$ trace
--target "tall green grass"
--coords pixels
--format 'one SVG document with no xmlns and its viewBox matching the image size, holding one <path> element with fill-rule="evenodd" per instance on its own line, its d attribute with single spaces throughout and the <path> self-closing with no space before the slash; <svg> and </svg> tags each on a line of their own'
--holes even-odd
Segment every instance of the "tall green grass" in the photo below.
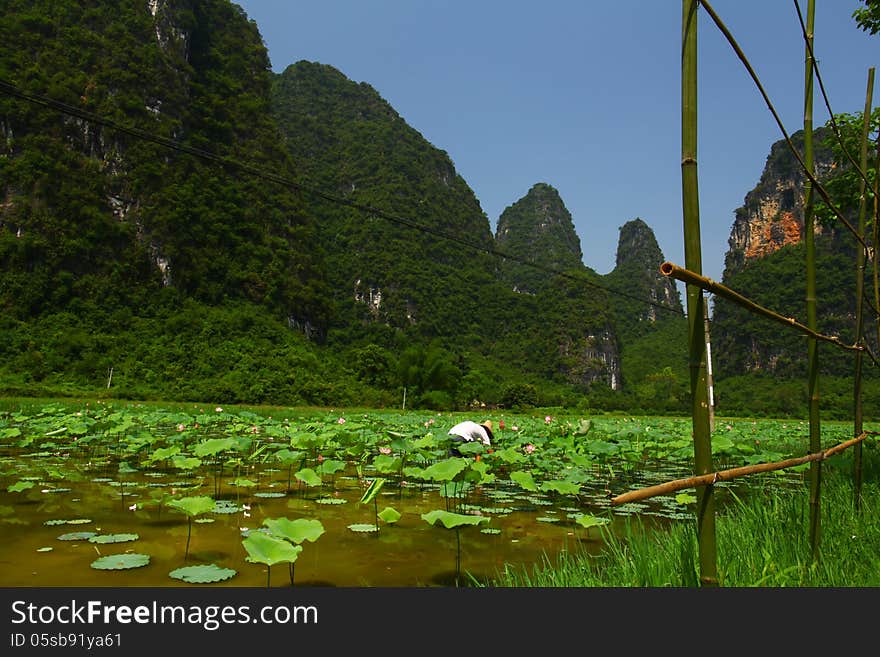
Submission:
<svg viewBox="0 0 880 657">
<path fill-rule="evenodd" d="M 865 587 L 880 586 L 880 518 L 875 511 L 880 505 L 880 486 L 876 480 L 863 486 L 861 512 L 854 508 L 852 479 L 844 467 L 829 473 L 823 483 L 820 559 L 812 563 L 809 530 L 809 491 L 805 481 L 802 489 L 782 489 L 741 498 L 734 495 L 718 510 L 717 525 L 718 569 L 721 587 Z M 630 520 L 622 530 L 604 532 L 605 547 L 596 555 L 577 547 L 563 551 L 553 560 L 546 557 L 543 562 L 529 568 L 506 567 L 490 586 L 503 587 L 698 587 L 697 542 L 694 521 L 679 522 L 665 528 L 645 528 L 638 520 Z"/>
</svg>

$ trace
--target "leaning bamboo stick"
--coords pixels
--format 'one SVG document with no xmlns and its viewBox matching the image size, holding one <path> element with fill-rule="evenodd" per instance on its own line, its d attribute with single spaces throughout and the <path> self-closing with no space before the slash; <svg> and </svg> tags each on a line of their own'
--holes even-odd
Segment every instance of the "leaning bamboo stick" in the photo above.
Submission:
<svg viewBox="0 0 880 657">
<path fill-rule="evenodd" d="M 862 441 L 870 435 L 878 435 L 878 432 L 867 432 L 823 451 L 781 461 L 744 466 L 702 475 L 675 480 L 622 494 L 615 497 L 611 500 L 611 505 L 616 506 L 674 492 L 679 490 L 715 484 L 720 481 L 728 481 L 743 476 L 788 468 L 816 461 L 822 461 Z"/>
<path fill-rule="evenodd" d="M 846 345 L 838 337 L 821 334 L 798 322 L 793 318 L 786 317 L 759 305 L 731 289 L 714 281 L 667 261 L 661 264 L 660 271 L 663 275 L 694 285 L 746 308 L 755 313 L 792 327 L 816 339 L 832 343 L 846 350 L 855 351 L 863 351 L 864 347 L 860 345 Z"/>
</svg>

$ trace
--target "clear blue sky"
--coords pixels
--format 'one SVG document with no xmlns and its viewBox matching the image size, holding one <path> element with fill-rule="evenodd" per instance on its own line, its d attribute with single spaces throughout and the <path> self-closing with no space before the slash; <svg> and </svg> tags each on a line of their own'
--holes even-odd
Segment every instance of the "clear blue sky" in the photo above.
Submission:
<svg viewBox="0 0 880 657">
<path fill-rule="evenodd" d="M 589 0 L 329 0 L 296 3 L 286 0 L 244 0 L 237 2 L 258 25 L 276 73 L 301 59 L 331 65 L 356 82 L 367 82 L 414 128 L 436 147 L 447 152 L 458 172 L 475 192 L 494 232 L 499 215 L 539 181 L 555 186 L 572 215 L 587 265 L 603 275 L 613 269 L 620 226 L 638 216 L 652 227 L 666 259 L 684 266 L 681 196 L 680 96 L 681 0 L 640 0 L 604 2 Z M 735 211 L 759 179 L 771 145 L 783 136 L 749 75 L 703 9 L 698 24 L 699 76 L 699 180 L 703 274 L 720 282 Z M 803 127 L 804 45 L 794 0 L 715 0 L 711 3 L 749 58 L 790 134 Z M 816 0 L 815 52 L 833 113 L 856 113 L 864 108 L 868 67 L 880 65 L 880 38 L 859 30 L 851 16 L 858 0 Z M 829 117 L 816 84 L 814 127 L 824 124 Z M 807 0 L 800 0 L 801 12 L 806 15 Z"/>
</svg>

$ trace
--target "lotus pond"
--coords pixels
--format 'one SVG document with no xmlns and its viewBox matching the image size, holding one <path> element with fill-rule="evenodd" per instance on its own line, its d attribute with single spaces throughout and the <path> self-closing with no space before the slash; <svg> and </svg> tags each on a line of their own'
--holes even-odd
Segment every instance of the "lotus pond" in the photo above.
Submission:
<svg viewBox="0 0 880 657">
<path fill-rule="evenodd" d="M 230 408 L 203 405 L 171 406 L 103 401 L 28 403 L 7 401 L 0 415 L 0 586 L 446 586 L 488 582 L 507 566 L 528 566 L 576 546 L 598 553 L 606 533 L 634 519 L 642 526 L 693 520 L 693 490 L 612 508 L 611 496 L 693 474 L 690 418 L 538 416 L 491 412 L 497 441 L 490 451 L 477 444 L 462 458 L 448 456 L 447 430 L 463 417 L 450 413 Z M 788 458 L 805 443 L 806 423 L 763 420 L 721 421 L 712 439 L 717 468 Z M 747 494 L 778 486 L 801 485 L 805 466 L 718 485 L 720 503 L 728 491 Z M 824 435 L 847 439 L 850 426 L 823 427 Z"/>
</svg>

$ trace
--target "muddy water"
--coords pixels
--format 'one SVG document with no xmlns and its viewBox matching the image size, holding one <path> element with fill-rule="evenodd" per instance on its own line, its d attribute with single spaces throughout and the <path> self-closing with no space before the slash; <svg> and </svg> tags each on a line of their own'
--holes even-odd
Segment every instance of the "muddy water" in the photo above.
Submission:
<svg viewBox="0 0 880 657">
<path fill-rule="evenodd" d="M 357 586 L 430 586 L 466 584 L 470 575 L 481 580 L 494 576 L 507 564 L 531 564 L 575 544 L 599 549 L 599 531 L 578 526 L 568 514 L 588 511 L 572 506 L 563 507 L 519 491 L 502 493 L 500 488 L 470 490 L 463 498 L 441 496 L 440 486 L 388 484 L 380 493 L 375 504 L 360 504 L 364 483 L 353 476 L 339 476 L 315 489 L 293 486 L 288 493 L 286 472 L 262 473 L 255 487 L 243 488 L 229 485 L 230 477 L 181 479 L 179 473 L 140 473 L 111 477 L 85 467 L 60 479 L 46 480 L 24 474 L 34 461 L 7 459 L 0 483 L 0 586 L 190 586 L 168 575 L 178 567 L 211 563 L 238 571 L 223 586 L 290 586 L 288 564 L 275 564 L 268 573 L 266 565 L 248 562 L 241 538 L 262 526 L 264 518 L 316 518 L 326 530 L 314 543 L 306 541 L 293 570 L 294 585 Z M 163 493 L 174 495 L 211 495 L 226 502 L 219 512 L 200 515 L 190 524 L 185 515 L 150 502 Z M 464 504 L 458 511 L 490 516 L 489 523 L 452 529 L 429 525 L 420 515 L 434 509 L 457 510 L 451 504 Z M 144 567 L 121 570 L 96 570 L 90 565 L 101 556 L 124 553 L 148 554 L 151 561 Z M 375 513 L 390 505 L 402 514 L 395 524 L 378 523 L 379 531 L 355 532 L 348 525 L 376 523 Z M 134 533 L 137 540 L 115 543 L 91 542 L 89 537 Z M 70 464 L 43 457 L 39 470 L 69 468 Z M 20 480 L 33 481 L 32 489 L 8 493 L 7 487 Z M 190 536 L 188 557 L 186 551 L 188 531 Z"/>
<path fill-rule="evenodd" d="M 602 532 L 595 527 L 585 529 L 574 520 L 576 513 L 608 518 L 613 532 L 631 515 L 654 524 L 692 518 L 689 509 L 667 497 L 610 509 L 609 486 L 619 492 L 687 475 L 683 464 L 666 470 L 656 467 L 617 472 L 618 481 L 599 476 L 577 496 L 530 493 L 507 480 L 449 495 L 438 485 L 400 482 L 391 477 L 373 503 L 360 504 L 368 479 L 342 472 L 312 488 L 288 479 L 289 471 L 269 468 L 244 472 L 204 472 L 182 476 L 180 471 L 120 471 L 118 461 L 77 459 L 71 455 L 18 453 L 8 448 L 0 456 L 0 586 L 291 586 L 291 572 L 286 562 L 270 567 L 249 561 L 241 539 L 262 527 L 265 518 L 313 518 L 321 521 L 325 531 L 314 543 L 306 541 L 292 572 L 294 586 L 346 586 L 369 587 L 465 586 L 495 578 L 505 567 L 528 568 L 547 559 L 553 562 L 561 550 L 585 549 L 596 554 L 602 547 Z M 163 496 L 209 495 L 220 502 L 216 510 L 193 519 L 157 503 Z M 237 572 L 233 577 L 213 584 L 188 584 L 168 575 L 177 568 L 211 563 Z M 420 515 L 438 508 L 489 517 L 489 523 L 452 529 L 428 524 Z M 149 555 L 149 564 L 138 568 L 102 570 L 91 567 L 98 557 L 130 553 Z M 355 531 L 349 526 L 376 524 L 376 513 L 393 506 L 402 516 L 392 525 L 378 519 L 378 531 Z M 108 543 L 91 540 L 118 534 L 135 534 L 134 540 Z M 28 481 L 34 486 L 20 491 L 8 491 L 11 485 Z M 251 487 L 233 485 L 239 475 L 255 483 Z"/>
</svg>

